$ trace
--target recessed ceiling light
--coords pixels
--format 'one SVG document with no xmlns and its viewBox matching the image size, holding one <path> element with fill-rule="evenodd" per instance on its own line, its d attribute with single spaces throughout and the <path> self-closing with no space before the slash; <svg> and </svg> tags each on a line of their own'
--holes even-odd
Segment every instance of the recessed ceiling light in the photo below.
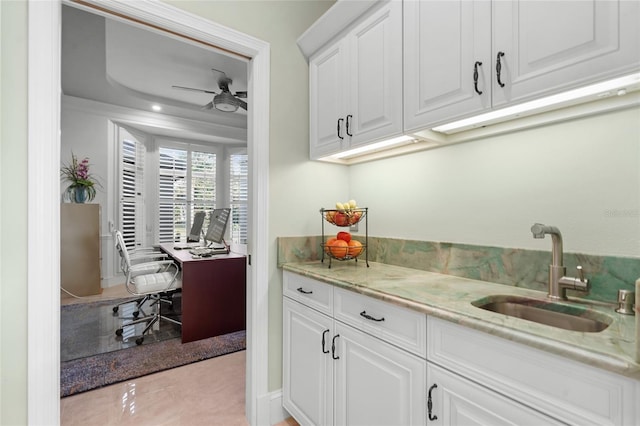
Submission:
<svg viewBox="0 0 640 426">
<path fill-rule="evenodd" d="M 152 110 L 157 112 L 162 110 L 162 107 L 159 105 L 155 104 L 153 105 L 152 106 Z"/>
</svg>

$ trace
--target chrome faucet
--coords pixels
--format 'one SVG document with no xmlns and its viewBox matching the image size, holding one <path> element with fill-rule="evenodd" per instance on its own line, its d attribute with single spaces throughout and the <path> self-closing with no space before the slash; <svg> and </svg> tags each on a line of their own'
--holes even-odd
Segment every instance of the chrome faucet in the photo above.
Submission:
<svg viewBox="0 0 640 426">
<path fill-rule="evenodd" d="M 548 298 L 559 300 L 567 300 L 566 290 L 570 289 L 582 291 L 589 291 L 589 281 L 585 279 L 583 270 L 581 266 L 576 267 L 579 277 L 565 277 L 566 269 L 563 264 L 563 254 L 562 237 L 559 229 L 553 226 L 548 226 L 537 223 L 530 228 L 534 238 L 544 238 L 546 234 L 550 234 L 552 238 L 552 263 L 549 267 L 549 283 Z"/>
</svg>

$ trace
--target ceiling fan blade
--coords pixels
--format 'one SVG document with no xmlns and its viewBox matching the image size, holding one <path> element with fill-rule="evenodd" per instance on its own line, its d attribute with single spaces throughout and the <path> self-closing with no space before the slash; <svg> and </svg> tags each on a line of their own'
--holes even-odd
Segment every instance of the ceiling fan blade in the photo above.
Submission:
<svg viewBox="0 0 640 426">
<path fill-rule="evenodd" d="M 247 91 L 238 91 L 240 92 L 236 92 L 234 96 L 240 98 L 247 98 Z"/>
<path fill-rule="evenodd" d="M 227 79 L 226 73 L 223 71 L 213 68 L 211 68 L 211 70 L 220 74 L 221 74 L 220 78 L 223 79 Z"/>
<path fill-rule="evenodd" d="M 183 90 L 194 91 L 212 94 L 216 94 L 216 92 L 214 91 L 207 90 L 180 86 L 173 85 L 172 88 Z"/>
<path fill-rule="evenodd" d="M 239 99 L 237 99 L 239 107 L 245 109 L 243 110 L 247 110 L 247 102 L 243 101 Z"/>
<path fill-rule="evenodd" d="M 213 103 L 212 101 L 202 107 L 201 106 L 201 110 L 208 110 L 213 108 Z"/>
</svg>

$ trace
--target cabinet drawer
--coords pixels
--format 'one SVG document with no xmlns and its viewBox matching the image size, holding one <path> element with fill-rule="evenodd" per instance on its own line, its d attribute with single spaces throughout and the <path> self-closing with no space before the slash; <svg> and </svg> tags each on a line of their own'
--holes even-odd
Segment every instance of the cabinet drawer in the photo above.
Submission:
<svg viewBox="0 0 640 426">
<path fill-rule="evenodd" d="M 331 315 L 332 313 L 332 294 L 333 286 L 304 276 L 287 271 L 283 271 L 283 295 L 295 300 L 319 311 Z"/>
<path fill-rule="evenodd" d="M 426 359 L 426 315 L 406 308 L 401 307 L 366 296 L 335 287 L 334 292 L 334 318 L 390 343 L 402 348 L 421 357 Z"/>
<path fill-rule="evenodd" d="M 633 380 L 521 344 L 429 316 L 427 333 L 429 337 L 427 360 L 435 363 L 544 413 L 570 424 L 591 425 L 620 425 L 637 424 L 636 408 L 640 387 Z"/>
</svg>

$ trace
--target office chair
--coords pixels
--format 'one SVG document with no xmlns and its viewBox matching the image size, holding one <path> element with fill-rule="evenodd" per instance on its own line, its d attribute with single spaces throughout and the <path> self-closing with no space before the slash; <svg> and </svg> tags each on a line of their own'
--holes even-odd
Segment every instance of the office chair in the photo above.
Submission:
<svg viewBox="0 0 640 426">
<path fill-rule="evenodd" d="M 160 250 L 160 248 L 156 246 L 157 247 L 144 247 L 136 248 L 128 252 L 131 264 L 135 264 L 151 262 L 159 260 L 168 259 L 168 255 Z M 132 312 L 133 319 L 138 318 L 139 314 L 139 308 L 149 300 L 149 294 L 135 299 L 130 299 L 118 304 L 112 308 L 114 315 L 117 314 L 121 306 L 130 304 L 136 302 L 137 309 Z M 117 229 L 112 232 L 116 248 L 118 251 L 118 246 Z M 151 264 L 150 266 L 151 270 L 159 271 L 157 265 Z M 170 301 L 172 299 L 166 299 Z M 127 318 L 123 317 L 121 318 L 125 319 Z"/>
<path fill-rule="evenodd" d="M 146 297 L 152 301 L 151 305 L 156 307 L 155 312 L 151 315 L 136 319 L 124 325 L 132 325 L 145 322 L 147 323 L 140 337 L 136 338 L 136 344 L 141 345 L 145 335 L 157 321 L 164 320 L 180 325 L 180 321 L 162 315 L 162 304 L 170 302 L 164 296 L 176 291 L 181 288 L 178 265 L 172 260 L 160 260 L 138 263 L 133 263 L 128 251 L 121 233 L 116 230 L 116 247 L 121 259 L 120 265 L 123 272 L 126 276 L 125 286 L 128 292 L 135 296 Z M 116 331 L 116 336 L 121 336 L 124 328 L 120 327 Z"/>
</svg>

